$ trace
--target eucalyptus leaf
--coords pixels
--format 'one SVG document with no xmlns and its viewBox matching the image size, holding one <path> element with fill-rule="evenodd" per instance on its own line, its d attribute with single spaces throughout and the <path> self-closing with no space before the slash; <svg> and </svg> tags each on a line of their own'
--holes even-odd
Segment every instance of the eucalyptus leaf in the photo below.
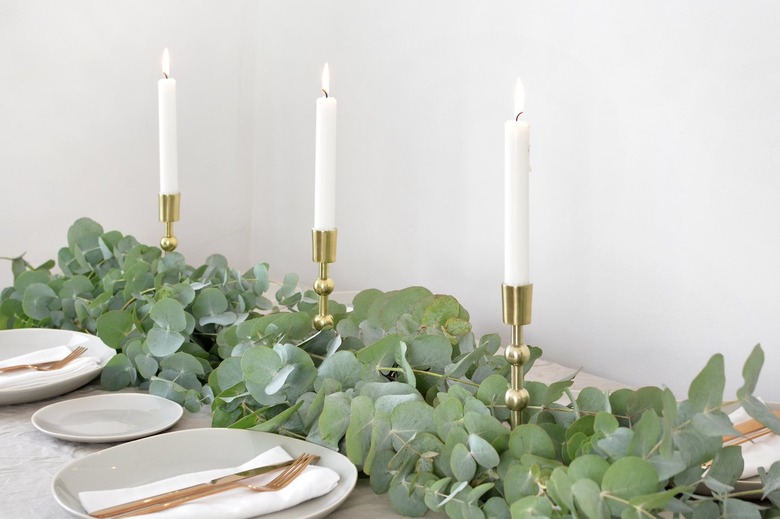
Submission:
<svg viewBox="0 0 780 519">
<path fill-rule="evenodd" d="M 453 448 L 450 464 L 452 473 L 457 481 L 469 481 L 474 477 L 477 468 L 477 464 L 474 458 L 471 454 L 467 445 L 460 443 Z"/>
<path fill-rule="evenodd" d="M 131 313 L 124 310 L 113 310 L 100 315 L 97 319 L 97 332 L 99 337 L 107 345 L 116 349 L 120 348 L 128 336 L 134 329 L 134 321 Z"/>
</svg>

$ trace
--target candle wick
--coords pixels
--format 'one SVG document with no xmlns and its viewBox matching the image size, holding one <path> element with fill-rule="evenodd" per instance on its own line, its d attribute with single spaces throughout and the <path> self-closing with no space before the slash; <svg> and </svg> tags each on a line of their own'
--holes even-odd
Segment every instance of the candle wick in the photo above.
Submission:
<svg viewBox="0 0 780 519">
<path fill-rule="evenodd" d="M 519 112 L 516 117 L 515 121 L 518 122 L 520 117 L 523 113 L 524 112 Z"/>
<path fill-rule="evenodd" d="M 168 76 L 168 74 L 164 72 L 163 71 L 163 75 L 165 79 L 169 79 Z"/>
<path fill-rule="evenodd" d="M 325 98 L 327 98 L 329 97 L 327 90 L 323 89 L 322 90 L 323 94 L 324 92 Z"/>
</svg>

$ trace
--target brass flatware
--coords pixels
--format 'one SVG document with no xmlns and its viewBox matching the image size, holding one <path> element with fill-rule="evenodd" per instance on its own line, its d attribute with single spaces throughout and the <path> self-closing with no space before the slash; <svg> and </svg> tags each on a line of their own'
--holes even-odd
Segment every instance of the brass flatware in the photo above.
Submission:
<svg viewBox="0 0 780 519">
<path fill-rule="evenodd" d="M 56 361 L 28 364 L 24 364 L 2 367 L 0 367 L 0 372 L 5 372 L 16 371 L 26 369 L 30 369 L 40 371 L 51 371 L 60 369 L 67 365 L 87 351 L 87 348 L 79 346 L 68 355 L 62 359 Z"/>
<path fill-rule="evenodd" d="M 723 443 L 731 442 L 735 440 L 744 440 L 734 444 L 743 443 L 750 440 L 744 438 L 767 428 L 760 421 L 753 419 L 748 420 L 734 425 L 734 428 L 741 434 L 738 436 L 723 436 Z M 780 418 L 780 410 L 773 411 L 774 415 Z M 761 435 L 769 433 L 765 432 Z"/>
<path fill-rule="evenodd" d="M 158 512 L 204 497 L 236 488 L 243 487 L 258 492 L 278 491 L 287 486 L 299 476 L 307 466 L 319 458 L 314 455 L 304 454 L 295 459 L 278 464 L 255 468 L 221 477 L 202 484 L 192 486 L 143 499 L 95 511 L 89 514 L 93 517 L 101 519 L 116 519 Z M 258 486 L 242 483 L 246 479 L 277 470 L 282 468 L 286 469 L 266 485 Z"/>
<path fill-rule="evenodd" d="M 739 436 L 729 435 L 723 436 L 722 441 L 725 446 L 735 446 L 754 441 L 759 438 L 773 433 L 773 431 L 765 426 L 759 420 L 751 419 L 734 425 L 734 427 L 740 434 Z M 707 468 L 712 465 L 712 459 L 701 466 Z M 780 410 L 772 411 L 776 416 L 780 417 Z"/>
</svg>

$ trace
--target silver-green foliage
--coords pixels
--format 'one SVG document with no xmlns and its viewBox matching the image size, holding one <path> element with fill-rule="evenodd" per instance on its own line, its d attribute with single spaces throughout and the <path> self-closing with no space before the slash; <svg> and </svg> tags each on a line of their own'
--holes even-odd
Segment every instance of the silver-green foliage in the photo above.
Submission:
<svg viewBox="0 0 780 519">
<path fill-rule="evenodd" d="M 276 289 L 274 301 L 267 296 L 272 287 L 267 264 L 257 264 L 245 274 L 230 268 L 226 259 L 215 253 L 198 269 L 187 265 L 182 255 L 174 252 L 163 255 L 159 248 L 140 244 L 134 237 L 115 231 L 105 232 L 101 225 L 85 217 L 75 222 L 68 231 L 67 244 L 57 255 L 58 272 L 53 272 L 53 260 L 33 269 L 21 256 L 11 260 L 15 283 L 0 293 L 0 328 L 48 327 L 82 331 L 100 336 L 105 343 L 119 351 L 101 373 L 103 387 L 114 390 L 135 385 L 178 402 L 193 412 L 213 399 L 206 380 L 219 359 L 215 337 L 224 327 L 239 324 L 258 316 L 313 307 L 296 287 L 297 276 L 288 274 Z M 297 312 L 286 315 L 299 316 L 299 329 L 309 330 L 308 313 Z"/>
<path fill-rule="evenodd" d="M 679 403 L 670 390 L 654 387 L 606 392 L 591 387 L 572 395 L 572 377 L 549 384 L 529 380 L 530 405 L 523 413 L 523 424 L 510 432 L 504 395 L 508 385 L 508 364 L 497 352 L 501 342 L 496 334 L 475 338 L 466 310 L 452 296 L 436 295 L 419 286 L 390 292 L 366 290 L 356 296 L 352 310 L 333 302 L 335 329 L 317 333 L 311 327 L 316 307 L 312 293 L 300 294 L 295 275 L 287 275 L 271 301 L 266 295 L 271 285 L 265 263 L 243 274 L 229 268 L 223 256 L 211 256 L 201 268 L 188 267 L 178 253 L 165 254 L 84 218 L 74 224 L 57 259 L 63 274 L 52 274 L 50 263 L 34 268 L 18 257 L 11 262 L 16 282 L 0 294 L 0 327 L 47 326 L 90 331 L 120 351 L 103 373 L 103 385 L 114 390 L 135 383 L 195 410 L 204 402 L 211 403 L 214 426 L 268 431 L 300 438 L 343 452 L 368 478 L 374 491 L 387 494 L 398 512 L 417 517 L 432 509 L 454 518 L 511 518 L 540 517 L 582 519 L 659 517 L 661 513 L 694 519 L 780 517 L 780 461 L 759 472 L 763 488 L 752 492 L 734 490 L 744 464 L 739 447 L 723 446 L 722 436 L 736 433 L 723 408 L 736 404 L 778 433 L 780 422 L 753 393 L 764 358 L 758 345 L 745 362 L 744 383 L 733 400 L 724 401 L 725 374 L 722 355 L 714 355 L 691 384 L 686 400 Z M 529 370 L 541 350 L 533 347 Z"/>
</svg>

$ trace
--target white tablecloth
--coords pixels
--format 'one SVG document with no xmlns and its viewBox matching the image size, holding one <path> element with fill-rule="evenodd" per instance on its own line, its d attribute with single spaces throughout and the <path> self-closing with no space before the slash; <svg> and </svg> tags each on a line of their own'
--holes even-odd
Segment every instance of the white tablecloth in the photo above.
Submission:
<svg viewBox="0 0 780 519">
<path fill-rule="evenodd" d="M 55 439 L 35 429 L 30 422 L 32 413 L 54 402 L 103 393 L 98 385 L 94 383 L 69 394 L 52 399 L 27 404 L 0 406 L 0 519 L 64 519 L 70 516 L 58 506 L 52 495 L 50 487 L 55 474 L 70 461 L 104 449 L 115 444 L 77 443 Z M 398 519 L 402 517 L 394 512 L 386 495 L 377 495 L 373 493 L 367 480 L 359 479 L 356 488 L 340 508 L 328 517 L 335 519 L 362 519 L 368 517 Z M 569 376 L 574 370 L 557 364 L 539 360 L 529 373 L 528 380 L 537 380 L 548 383 Z M 185 412 L 183 418 L 170 431 L 210 426 L 210 414 L 205 410 L 196 414 Z M 575 379 L 574 390 L 592 386 L 608 389 L 624 387 L 617 383 L 585 373 L 579 373 Z M 426 517 L 438 517 L 430 512 Z"/>
</svg>

